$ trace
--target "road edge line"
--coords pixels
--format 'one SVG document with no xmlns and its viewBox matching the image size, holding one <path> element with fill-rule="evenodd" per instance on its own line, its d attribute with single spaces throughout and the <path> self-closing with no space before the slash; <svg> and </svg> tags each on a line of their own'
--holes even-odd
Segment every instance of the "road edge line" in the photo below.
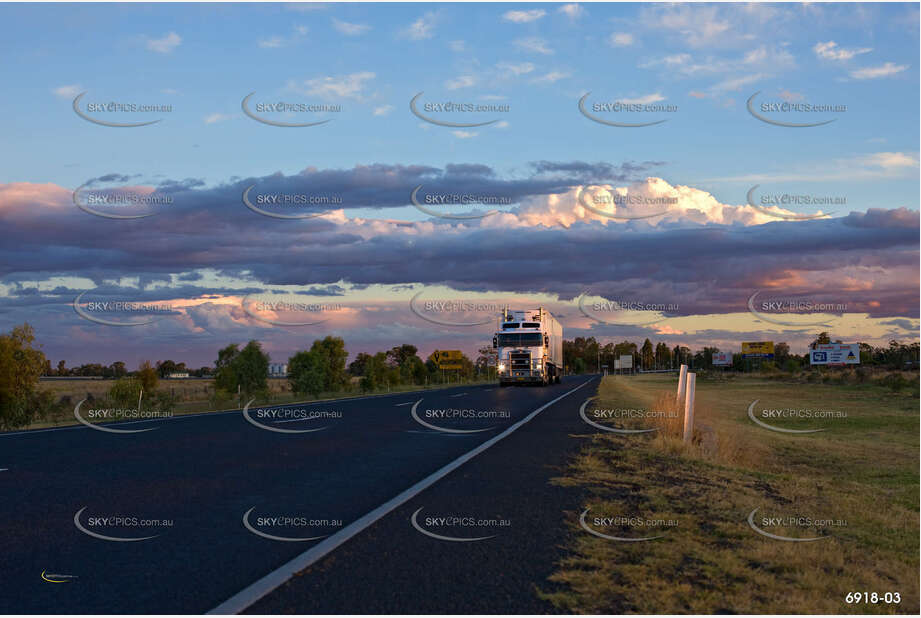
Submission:
<svg viewBox="0 0 921 618">
<path fill-rule="evenodd" d="M 590 383 L 597 378 L 592 377 L 569 391 L 544 404 L 504 431 L 457 458 L 371 511 L 316 545 L 295 557 L 248 586 L 211 610 L 206 614 L 236 614 L 243 611 L 288 581 L 298 572 L 313 564 L 385 516 L 464 464 L 514 432 L 547 408 Z"/>
</svg>

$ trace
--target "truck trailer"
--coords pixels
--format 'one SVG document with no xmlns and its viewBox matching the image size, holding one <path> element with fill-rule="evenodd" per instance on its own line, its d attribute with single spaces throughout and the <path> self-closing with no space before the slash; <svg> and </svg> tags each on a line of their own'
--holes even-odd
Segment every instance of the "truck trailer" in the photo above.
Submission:
<svg viewBox="0 0 921 618">
<path fill-rule="evenodd" d="M 512 311 L 506 308 L 500 317 L 498 330 L 493 338 L 493 347 L 497 352 L 496 360 L 500 387 L 512 384 L 536 384 L 545 385 L 560 382 L 562 374 L 562 325 L 545 309 L 541 307 L 535 310 Z"/>
</svg>

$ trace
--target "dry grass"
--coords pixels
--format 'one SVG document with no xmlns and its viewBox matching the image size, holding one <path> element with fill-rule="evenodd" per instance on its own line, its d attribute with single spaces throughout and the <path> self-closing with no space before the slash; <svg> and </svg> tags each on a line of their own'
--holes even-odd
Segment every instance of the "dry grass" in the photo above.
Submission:
<svg viewBox="0 0 921 618">
<path fill-rule="evenodd" d="M 654 528 L 663 538 L 634 544 L 589 536 L 578 524 L 578 512 L 572 512 L 573 532 L 569 551 L 550 580 L 558 585 L 541 594 L 562 611 L 581 613 L 917 613 L 919 608 L 918 411 L 915 398 L 873 386 L 795 385 L 752 379 L 721 383 L 698 383 L 694 440 L 685 445 L 681 419 L 666 414 L 624 423 L 659 429 L 644 436 L 596 435 L 558 483 L 584 488 L 584 506 L 597 516 L 630 516 L 675 521 L 678 525 Z M 676 412 L 674 376 L 606 377 L 599 390 L 599 406 Z M 760 407 L 828 409 L 847 411 L 847 418 L 771 420 L 776 425 L 788 428 L 826 427 L 822 434 L 790 435 L 761 429 L 747 417 L 748 405 L 757 398 Z M 746 518 L 756 508 L 758 525 L 762 516 L 801 516 L 832 519 L 836 525 L 789 525 L 768 527 L 771 533 L 791 537 L 829 537 L 815 542 L 783 542 L 760 536 L 749 527 Z M 900 605 L 847 604 L 844 599 L 848 591 L 900 592 Z M 598 531 L 622 537 L 647 536 L 649 530 L 625 524 Z"/>
</svg>

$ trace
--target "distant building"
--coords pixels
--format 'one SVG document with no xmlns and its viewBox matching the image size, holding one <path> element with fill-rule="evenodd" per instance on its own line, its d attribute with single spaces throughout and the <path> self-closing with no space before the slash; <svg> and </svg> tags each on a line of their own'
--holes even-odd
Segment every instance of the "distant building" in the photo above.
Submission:
<svg viewBox="0 0 921 618">
<path fill-rule="evenodd" d="M 189 373 L 187 372 L 172 372 L 174 373 L 170 373 L 167 377 L 170 379 L 174 379 L 189 378 Z"/>
<path fill-rule="evenodd" d="M 269 363 L 268 373 L 269 377 L 286 377 L 288 374 L 288 365 L 285 363 Z"/>
</svg>

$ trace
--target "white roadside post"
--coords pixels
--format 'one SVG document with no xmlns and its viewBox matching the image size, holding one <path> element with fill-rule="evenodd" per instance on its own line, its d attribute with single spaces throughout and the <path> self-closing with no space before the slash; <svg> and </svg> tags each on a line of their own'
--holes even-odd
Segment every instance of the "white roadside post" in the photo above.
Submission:
<svg viewBox="0 0 921 618">
<path fill-rule="evenodd" d="M 685 392 L 687 375 L 688 367 L 685 363 L 680 366 L 678 387 L 676 397 L 676 401 L 680 401 Z"/>
<path fill-rule="evenodd" d="M 694 410 L 694 404 L 696 377 L 696 373 L 689 373 L 687 376 L 684 423 L 684 434 L 683 439 L 685 443 L 690 442 L 693 434 Z"/>
</svg>

